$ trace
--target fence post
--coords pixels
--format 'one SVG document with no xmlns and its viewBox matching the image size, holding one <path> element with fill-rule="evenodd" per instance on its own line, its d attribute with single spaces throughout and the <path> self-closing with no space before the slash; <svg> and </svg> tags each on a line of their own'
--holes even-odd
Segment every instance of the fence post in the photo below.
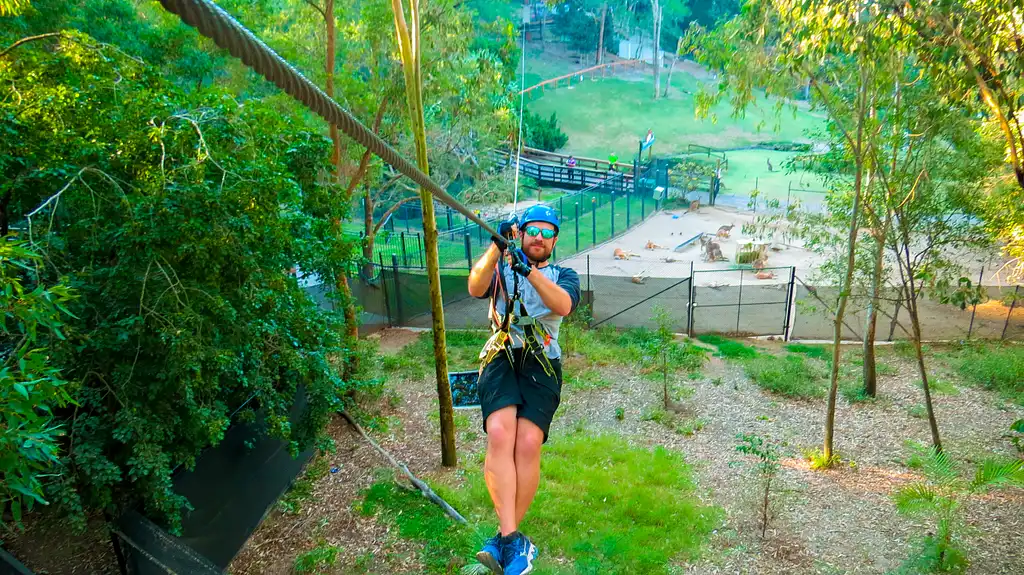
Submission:
<svg viewBox="0 0 1024 575">
<path fill-rule="evenodd" d="M 472 271 L 472 264 L 473 266 L 472 257 L 471 242 L 469 233 L 464 233 L 464 241 L 465 253 L 467 260 L 467 269 Z"/>
<path fill-rule="evenodd" d="M 587 265 L 586 269 L 587 281 L 587 291 L 590 295 L 591 308 L 589 311 L 588 317 L 590 318 L 588 321 L 588 329 L 593 322 L 594 312 L 594 307 L 595 299 L 593 296 L 591 285 L 590 262 L 590 253 L 587 256 Z"/>
<path fill-rule="evenodd" d="M 738 298 L 737 309 L 737 321 L 736 334 L 740 333 L 739 329 L 741 320 L 742 300 L 743 278 L 744 270 L 740 268 L 740 277 Z"/>
<path fill-rule="evenodd" d="M 596 229 L 596 208 L 597 210 L 596 202 L 596 198 L 591 200 L 593 204 L 592 215 L 592 245 L 596 246 L 596 236 L 597 238 Z"/>
<path fill-rule="evenodd" d="M 791 275 L 787 290 L 785 319 L 783 329 L 784 341 L 789 341 L 790 337 L 790 330 L 792 301 L 795 283 L 795 267 L 791 267 Z"/>
<path fill-rule="evenodd" d="M 560 196 L 559 199 L 559 219 L 564 218 L 564 214 L 563 203 L 564 196 Z"/>
<path fill-rule="evenodd" d="M 449 233 L 449 241 L 454 241 L 454 235 L 452 231 L 453 227 L 452 214 L 452 209 L 446 206 L 447 229 Z"/>
<path fill-rule="evenodd" d="M 610 197 L 610 223 L 611 237 L 615 237 L 615 198 L 614 191 Z"/>
<path fill-rule="evenodd" d="M 417 241 L 417 248 L 419 256 L 420 264 L 420 268 L 423 269 L 424 267 L 423 255 L 422 238 L 420 233 L 416 231 Z"/>
<path fill-rule="evenodd" d="M 399 278 L 398 264 L 396 255 L 392 253 L 392 269 L 394 278 L 394 282 L 396 299 L 396 314 L 397 318 L 396 325 L 402 325 L 404 322 L 402 301 L 401 298 L 401 290 Z"/>
<path fill-rule="evenodd" d="M 631 206 L 631 199 L 632 193 L 627 192 L 625 197 L 627 198 L 626 211 L 626 229 L 628 230 L 630 226 Z"/>
<path fill-rule="evenodd" d="M 383 291 L 385 308 L 388 326 L 394 326 L 392 319 L 389 297 L 388 296 L 387 284 L 385 276 L 385 268 L 383 260 L 383 254 L 378 254 L 379 258 L 379 267 L 380 281 Z"/>
<path fill-rule="evenodd" d="M 579 244 L 579 236 L 580 238 L 579 226 L 580 214 L 579 203 L 578 201 L 574 203 L 575 207 L 575 251 L 579 252 L 580 249 Z"/>
<path fill-rule="evenodd" d="M 402 258 L 402 263 L 403 267 L 408 267 L 407 254 L 405 238 L 405 231 L 401 232 L 400 233 L 401 252 Z"/>
<path fill-rule="evenodd" d="M 478 224 L 478 244 L 482 246 L 484 245 L 483 236 L 483 229 Z"/>
<path fill-rule="evenodd" d="M 1012 298 L 1010 309 L 1007 316 L 1001 336 L 1001 340 L 1005 338 L 1005 334 L 1013 312 L 1014 310 L 1020 285 L 1015 286 L 1014 295 L 1013 300 Z"/>
<path fill-rule="evenodd" d="M 976 312 L 977 304 L 975 303 L 972 307 L 972 313 L 968 331 L 967 338 L 969 340 L 972 334 L 974 321 Z M 978 285 L 980 286 L 983 278 L 984 271 L 984 267 L 983 265 L 979 275 Z"/>
<path fill-rule="evenodd" d="M 646 195 L 641 192 L 640 194 L 641 198 L 641 221 L 644 221 L 646 216 L 645 213 L 645 196 Z"/>
<path fill-rule="evenodd" d="M 688 320 L 687 329 L 688 337 L 693 337 L 693 330 L 695 303 L 694 299 L 695 295 L 694 272 L 694 265 L 692 259 L 690 263 L 689 288 L 689 300 L 687 305 L 688 315 L 687 322 Z"/>
</svg>

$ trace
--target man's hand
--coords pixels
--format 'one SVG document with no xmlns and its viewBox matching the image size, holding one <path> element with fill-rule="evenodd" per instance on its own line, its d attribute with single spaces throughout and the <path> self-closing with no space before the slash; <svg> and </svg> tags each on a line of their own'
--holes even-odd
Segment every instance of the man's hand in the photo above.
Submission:
<svg viewBox="0 0 1024 575">
<path fill-rule="evenodd" d="M 524 278 L 529 276 L 532 270 L 525 254 L 520 248 L 508 253 L 509 265 L 514 272 L 524 277 Z"/>
<path fill-rule="evenodd" d="M 498 227 L 498 231 L 499 235 L 506 239 L 510 240 L 514 238 L 518 230 L 518 218 L 514 215 L 507 220 L 500 223 Z M 504 253 L 505 247 L 497 238 L 492 237 L 492 241 L 499 250 L 500 252 Z"/>
</svg>

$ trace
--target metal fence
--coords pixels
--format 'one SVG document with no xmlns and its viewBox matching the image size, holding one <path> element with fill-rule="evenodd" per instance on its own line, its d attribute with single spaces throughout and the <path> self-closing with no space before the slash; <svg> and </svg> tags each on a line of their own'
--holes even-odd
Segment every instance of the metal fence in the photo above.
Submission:
<svg viewBox="0 0 1024 575">
<path fill-rule="evenodd" d="M 521 162 L 521 172 L 530 176 L 542 175 L 542 185 L 558 185 L 571 191 L 546 201 L 538 202 L 557 211 L 562 224 L 558 244 L 553 255 L 554 259 L 567 257 L 612 238 L 635 226 L 660 209 L 668 187 L 667 162 L 656 159 L 649 162 L 636 164 L 632 173 L 608 172 L 575 168 L 576 175 L 570 175 L 569 168 L 526 161 Z M 382 266 L 391 266 L 394 258 L 402 268 L 425 268 L 422 210 L 417 199 L 398 207 L 374 236 L 373 263 Z M 437 223 L 439 261 L 442 268 L 471 268 L 473 262 L 490 243 L 489 234 L 461 214 L 442 204 L 435 202 L 435 218 Z M 494 229 L 508 213 L 481 216 Z M 351 232 L 361 243 L 365 241 L 363 232 Z"/>
<path fill-rule="evenodd" d="M 685 277 L 643 279 L 639 284 L 632 277 L 591 274 L 588 268 L 579 270 L 583 303 L 588 306 L 592 327 L 610 325 L 618 328 L 657 327 L 655 311 L 666 313 L 673 331 L 695 335 L 707 333 L 748 336 L 778 336 L 785 339 L 830 340 L 833 334 L 833 310 L 837 295 L 836 288 L 806 286 L 793 268 L 712 270 L 693 270 Z M 963 310 L 923 298 L 918 303 L 922 328 L 928 340 L 985 339 L 1024 340 L 1024 314 L 1010 294 L 1022 291 L 989 286 L 989 301 Z M 368 331 L 387 326 L 431 327 L 428 280 L 423 270 L 394 265 L 379 268 L 374 282 L 353 281 L 353 291 L 363 308 L 363 324 L 372 324 Z M 442 270 L 441 281 L 446 325 L 451 328 L 487 328 L 487 300 L 468 296 L 466 269 Z M 886 293 L 880 307 L 876 337 L 878 341 L 908 339 L 909 320 L 905 307 L 895 305 L 896 293 Z M 855 294 L 851 299 L 843 331 L 844 339 L 859 340 L 864 332 L 866 300 Z"/>
</svg>

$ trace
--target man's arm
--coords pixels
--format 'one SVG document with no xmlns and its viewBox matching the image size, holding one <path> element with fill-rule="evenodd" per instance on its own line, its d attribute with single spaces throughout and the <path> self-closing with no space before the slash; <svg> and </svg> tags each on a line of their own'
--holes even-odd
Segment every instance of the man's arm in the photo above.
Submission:
<svg viewBox="0 0 1024 575">
<path fill-rule="evenodd" d="M 579 291 L 578 276 L 571 269 L 563 268 L 557 284 L 549 279 L 542 273 L 531 273 L 526 277 L 536 290 L 544 303 L 552 312 L 560 316 L 567 316 L 572 312 L 579 300 Z"/>
<path fill-rule="evenodd" d="M 488 297 L 493 283 L 495 266 L 501 254 L 496 245 L 492 243 L 484 254 L 477 261 L 470 272 L 468 282 L 468 290 L 470 295 L 477 298 Z"/>
</svg>

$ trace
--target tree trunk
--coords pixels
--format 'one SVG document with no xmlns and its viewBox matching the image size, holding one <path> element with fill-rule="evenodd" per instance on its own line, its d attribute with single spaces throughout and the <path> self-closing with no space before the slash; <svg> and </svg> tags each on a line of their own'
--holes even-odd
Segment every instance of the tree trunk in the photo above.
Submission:
<svg viewBox="0 0 1024 575">
<path fill-rule="evenodd" d="M 370 281 L 376 274 L 373 273 L 373 257 L 375 241 L 375 233 L 373 217 L 374 205 L 370 186 L 366 185 L 364 188 L 364 196 L 363 200 L 364 208 L 364 229 L 363 248 L 364 266 L 363 277 L 364 281 Z"/>
<path fill-rule="evenodd" d="M 826 462 L 831 462 L 833 455 L 833 443 L 836 401 L 838 390 L 838 377 L 840 368 L 842 331 L 844 317 L 853 279 L 856 254 L 856 244 L 864 171 L 864 127 L 866 119 L 867 95 L 867 84 L 864 71 L 862 67 L 858 100 L 857 131 L 854 154 L 855 162 L 854 195 L 848 241 L 846 276 L 842 285 L 834 320 L 834 331 L 829 393 L 825 429 L 825 434 L 823 454 Z"/>
<path fill-rule="evenodd" d="M 671 78 L 674 71 L 674 68 L 678 60 L 678 47 L 682 40 L 681 36 L 677 42 L 677 47 L 676 51 L 673 55 L 672 63 L 668 72 L 662 97 L 667 97 L 671 84 Z"/>
<path fill-rule="evenodd" d="M 325 0 L 324 14 L 327 42 L 325 61 L 326 84 L 325 92 L 332 100 L 334 96 L 334 80 L 336 37 L 336 29 L 334 15 L 334 0 Z M 342 296 L 344 307 L 344 315 L 346 327 L 346 338 L 350 350 L 354 350 L 358 339 L 358 325 L 354 299 L 346 276 L 348 269 L 338 274 L 337 287 Z M 330 124 L 329 129 L 333 145 L 332 162 L 335 167 L 335 178 L 340 182 L 343 170 L 342 166 L 344 161 L 341 138 L 338 128 L 334 124 Z M 346 359 L 342 376 L 348 382 L 358 368 L 358 355 L 353 351 Z M 341 237 L 340 222 L 337 236 Z"/>
<path fill-rule="evenodd" d="M 912 273 L 908 265 L 909 282 L 907 286 L 907 309 L 910 314 L 915 351 L 925 399 L 930 429 L 934 448 L 938 452 L 942 451 L 940 436 L 932 402 L 927 372 L 924 360 L 921 339 L 921 332 L 917 302 L 918 295 Z"/>
<path fill-rule="evenodd" d="M 875 352 L 875 344 L 879 300 L 882 276 L 885 244 L 884 237 L 876 239 L 878 246 L 876 251 L 870 298 L 868 304 L 865 335 L 863 345 L 863 368 L 864 390 L 865 394 L 870 397 L 876 397 L 877 381 L 877 376 Z"/>
<path fill-rule="evenodd" d="M 420 188 L 427 273 L 429 284 L 429 297 L 431 306 L 435 364 L 441 433 L 442 465 L 448 467 L 457 465 L 452 397 L 448 377 L 444 315 L 439 272 L 438 239 L 432 196 L 428 190 Z M 423 172 L 429 174 L 425 124 L 422 100 L 422 82 L 420 66 L 419 3 L 415 0 L 410 3 L 410 14 L 411 26 L 407 25 L 401 0 L 391 0 L 404 71 L 407 101 L 413 136 L 415 141 L 417 162 Z"/>
<path fill-rule="evenodd" d="M 333 99 L 334 95 L 334 81 L 336 38 L 336 29 L 333 9 L 335 0 L 325 0 L 324 15 L 325 20 L 327 41 L 325 70 L 326 74 L 326 82 L 325 91 L 327 95 Z M 332 123 L 329 128 L 333 147 L 331 161 L 336 170 L 335 177 L 339 183 L 342 177 L 342 144 L 339 129 Z"/>
<path fill-rule="evenodd" d="M 660 0 L 653 0 L 653 27 L 652 56 L 654 72 L 654 100 L 660 98 L 661 70 L 660 43 L 660 30 L 663 11 L 660 5 Z"/>
<path fill-rule="evenodd" d="M 898 322 L 898 315 L 901 308 L 904 296 L 904 289 L 901 285 L 896 298 L 896 302 L 892 316 L 889 330 L 888 341 L 892 341 Z"/>
<path fill-rule="evenodd" d="M 599 33 L 599 39 L 596 63 L 598 65 L 603 64 L 604 42 L 604 34 L 607 10 L 607 1 L 603 5 Z"/>
</svg>

